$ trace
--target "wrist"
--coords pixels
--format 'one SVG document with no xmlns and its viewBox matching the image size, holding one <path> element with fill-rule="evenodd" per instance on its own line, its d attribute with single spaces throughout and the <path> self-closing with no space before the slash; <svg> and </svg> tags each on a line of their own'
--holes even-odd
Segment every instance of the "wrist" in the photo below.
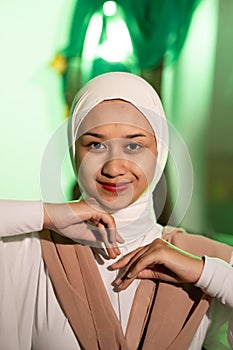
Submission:
<svg viewBox="0 0 233 350">
<path fill-rule="evenodd" d="M 199 257 L 198 260 L 198 266 L 196 270 L 196 277 L 193 283 L 196 284 L 200 278 L 201 275 L 204 268 L 205 260 L 204 255 L 203 257 Z"/>
<path fill-rule="evenodd" d="M 49 208 L 52 205 L 48 203 L 43 203 L 43 228 L 50 229 L 53 227 L 52 222 L 49 215 L 48 216 Z"/>
</svg>

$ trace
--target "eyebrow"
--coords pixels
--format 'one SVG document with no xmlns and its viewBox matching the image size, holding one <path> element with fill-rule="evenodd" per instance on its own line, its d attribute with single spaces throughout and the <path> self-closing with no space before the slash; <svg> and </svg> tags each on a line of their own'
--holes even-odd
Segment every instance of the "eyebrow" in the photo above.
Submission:
<svg viewBox="0 0 233 350">
<path fill-rule="evenodd" d="M 123 136 L 123 138 L 130 139 L 131 139 L 139 137 L 146 137 L 146 135 L 142 133 L 134 133 L 136 134 L 131 134 Z M 102 134 L 96 133 L 89 132 L 85 133 L 81 136 L 90 136 L 95 137 L 101 139 L 105 138 L 106 137 Z"/>
</svg>

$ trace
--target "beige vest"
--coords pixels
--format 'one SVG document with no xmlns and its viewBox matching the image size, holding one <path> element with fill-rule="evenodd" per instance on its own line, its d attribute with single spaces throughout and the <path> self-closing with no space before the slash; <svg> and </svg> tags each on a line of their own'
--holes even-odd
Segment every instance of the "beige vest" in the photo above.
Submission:
<svg viewBox="0 0 233 350">
<path fill-rule="evenodd" d="M 120 323 L 113 309 L 102 280 L 92 252 L 90 247 L 78 244 L 53 232 L 44 229 L 41 234 L 41 242 L 43 257 L 46 264 L 59 302 L 82 348 L 86 350 L 134 350 L 138 349 L 149 350 L 153 349 L 160 350 L 174 350 L 187 349 L 201 321 L 209 306 L 210 298 L 191 284 L 174 284 L 148 280 L 141 280 L 135 294 L 126 332 L 124 337 Z M 169 236 L 171 242 L 195 254 L 214 256 L 229 260 L 232 251 L 232 247 L 212 241 L 200 236 L 186 234 L 181 230 L 175 230 Z"/>
</svg>

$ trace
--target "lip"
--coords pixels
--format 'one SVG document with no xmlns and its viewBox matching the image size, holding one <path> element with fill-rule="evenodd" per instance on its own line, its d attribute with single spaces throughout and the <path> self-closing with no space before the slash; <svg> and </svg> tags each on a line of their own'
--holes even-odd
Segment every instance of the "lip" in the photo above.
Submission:
<svg viewBox="0 0 233 350">
<path fill-rule="evenodd" d="M 125 191 L 129 186 L 130 184 L 130 182 L 124 182 L 112 183 L 106 182 L 102 182 L 100 183 L 104 190 L 109 191 L 107 192 L 117 193 Z"/>
</svg>

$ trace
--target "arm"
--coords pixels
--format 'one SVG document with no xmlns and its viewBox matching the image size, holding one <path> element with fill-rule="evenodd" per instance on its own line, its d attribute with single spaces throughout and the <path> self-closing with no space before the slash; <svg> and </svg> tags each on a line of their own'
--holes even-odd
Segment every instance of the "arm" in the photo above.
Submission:
<svg viewBox="0 0 233 350">
<path fill-rule="evenodd" d="M 167 241 L 161 239 L 157 239 L 145 247 L 141 247 L 125 256 L 116 263 L 112 265 L 112 269 L 118 269 L 123 268 L 124 270 L 115 282 L 120 290 L 125 289 L 130 285 L 135 278 L 147 278 L 158 279 L 169 282 L 180 283 L 186 282 L 194 284 L 208 294 L 219 299 L 223 303 L 233 308 L 233 268 L 221 259 L 206 257 L 203 259 L 200 257 L 189 253 L 176 247 Z"/>
<path fill-rule="evenodd" d="M 138 249 L 128 254 L 117 262 L 112 265 L 112 269 L 122 269 L 115 283 L 119 290 L 124 290 L 130 285 L 135 278 L 139 278 L 158 279 L 163 281 L 176 283 L 183 282 L 193 283 L 207 294 L 218 299 L 218 300 L 232 309 L 232 315 L 229 323 L 228 336 L 229 345 L 233 348 L 233 285 L 233 267 L 221 259 L 206 257 L 203 259 L 198 256 L 188 253 L 176 247 L 165 240 L 157 239 L 147 246 L 138 248 Z"/>
<path fill-rule="evenodd" d="M 99 208 L 97 204 L 94 200 L 90 199 L 88 201 L 72 202 L 59 204 L 43 203 L 39 201 L 24 201 L 0 200 L 0 211 L 1 215 L 0 226 L 0 237 L 14 236 L 31 232 L 40 231 L 44 228 L 53 230 L 60 234 L 72 239 L 87 242 L 91 245 L 92 242 L 103 242 L 106 248 L 110 258 L 115 258 L 120 252 L 116 242 L 123 242 L 123 240 L 116 231 L 116 226 L 113 217 Z M 89 222 L 94 230 L 87 229 L 86 222 Z"/>
<path fill-rule="evenodd" d="M 3 237 L 22 234 L 36 231 L 40 231 L 43 227 L 43 203 L 40 201 L 32 201 L 0 200 L 0 236 Z"/>
<path fill-rule="evenodd" d="M 165 227 L 163 233 L 163 238 L 170 243 L 175 246 L 181 249 L 190 253 L 198 256 L 202 256 L 206 255 L 206 256 L 219 258 L 229 263 L 230 263 L 232 257 L 233 251 L 233 247 L 223 243 L 218 242 L 204 236 L 205 235 L 187 233 L 185 230 L 179 228 Z"/>
<path fill-rule="evenodd" d="M 202 273 L 200 277 L 195 285 L 200 288 L 206 293 L 213 297 L 215 297 L 223 303 L 233 308 L 233 267 L 229 264 L 225 263 L 223 260 L 215 258 L 205 257 L 205 262 L 204 267 Z"/>
</svg>

